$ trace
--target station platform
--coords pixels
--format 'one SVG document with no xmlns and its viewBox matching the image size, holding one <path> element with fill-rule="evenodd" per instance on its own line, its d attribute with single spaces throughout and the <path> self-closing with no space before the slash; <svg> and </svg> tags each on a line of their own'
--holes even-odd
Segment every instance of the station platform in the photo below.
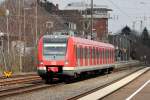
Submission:
<svg viewBox="0 0 150 100">
<path fill-rule="evenodd" d="M 110 95 L 107 96 L 102 99 L 103 100 L 150 100 L 150 69 L 149 71 L 145 73 L 130 83 L 124 87 L 115 92 Z"/>
<path fill-rule="evenodd" d="M 150 96 L 149 94 L 150 92 L 150 67 L 147 67 L 134 73 L 115 83 L 101 89 L 97 91 L 83 97 L 77 100 L 100 100 L 98 99 L 103 100 L 149 100 Z M 126 87 L 123 87 L 124 86 Z"/>
</svg>

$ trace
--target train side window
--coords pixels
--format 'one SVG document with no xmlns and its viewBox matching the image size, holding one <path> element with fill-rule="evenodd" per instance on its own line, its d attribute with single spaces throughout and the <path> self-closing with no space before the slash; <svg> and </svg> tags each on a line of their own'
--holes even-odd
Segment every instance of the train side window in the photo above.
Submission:
<svg viewBox="0 0 150 100">
<path fill-rule="evenodd" d="M 81 46 L 80 48 L 80 59 L 84 58 L 83 57 L 83 50 Z"/>
<path fill-rule="evenodd" d="M 93 48 L 93 60 L 95 57 L 95 48 Z"/>
<path fill-rule="evenodd" d="M 85 47 L 85 62 L 87 65 L 88 58 L 88 54 L 87 47 Z"/>
<path fill-rule="evenodd" d="M 103 47 L 103 63 L 104 65 L 105 53 L 105 49 Z"/>
<path fill-rule="evenodd" d="M 101 49 L 101 62 L 103 65 L 103 49 Z"/>
<path fill-rule="evenodd" d="M 80 59 L 80 47 L 78 47 L 78 59 Z"/>
<path fill-rule="evenodd" d="M 109 54 L 109 49 L 107 49 L 107 62 L 108 64 Z"/>
<path fill-rule="evenodd" d="M 99 48 L 97 48 L 97 64 L 99 64 Z"/>
<path fill-rule="evenodd" d="M 109 49 L 109 62 L 110 64 L 111 53 L 111 49 Z"/>
<path fill-rule="evenodd" d="M 77 47 L 78 46 L 74 45 L 74 49 L 76 60 L 77 58 Z"/>
<path fill-rule="evenodd" d="M 82 48 L 82 59 L 84 59 L 84 48 Z"/>
<path fill-rule="evenodd" d="M 110 49 L 110 61 L 112 61 L 112 49 Z"/>
<path fill-rule="evenodd" d="M 105 61 L 107 65 L 107 49 L 105 49 Z"/>
<path fill-rule="evenodd" d="M 110 51 L 110 49 L 108 49 L 108 63 L 109 63 Z"/>
<path fill-rule="evenodd" d="M 92 63 L 93 65 L 94 59 L 94 48 L 93 47 L 91 48 L 92 52 L 91 55 L 92 53 L 92 59 L 91 57 Z"/>
<path fill-rule="evenodd" d="M 110 63 L 110 50 L 109 48 L 108 57 L 108 63 Z"/>
<path fill-rule="evenodd" d="M 99 48 L 99 64 L 101 64 L 101 48 Z"/>
<path fill-rule="evenodd" d="M 96 53 L 97 65 L 99 62 L 98 61 L 99 55 L 98 48 L 96 48 Z"/>
<path fill-rule="evenodd" d="M 88 62 L 88 65 L 90 65 L 90 47 L 88 47 L 87 50 L 88 50 L 87 53 L 88 57 L 87 55 Z"/>
<path fill-rule="evenodd" d="M 77 57 L 78 65 L 80 65 L 80 47 L 77 47 Z"/>
</svg>

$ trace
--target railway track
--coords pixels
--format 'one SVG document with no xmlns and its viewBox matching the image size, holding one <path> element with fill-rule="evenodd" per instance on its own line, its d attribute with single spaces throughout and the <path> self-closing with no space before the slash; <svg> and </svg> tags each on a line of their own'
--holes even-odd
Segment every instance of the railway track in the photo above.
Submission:
<svg viewBox="0 0 150 100">
<path fill-rule="evenodd" d="M 16 78 L 2 79 L 0 81 L 0 88 L 1 86 L 0 93 L 0 97 L 12 96 L 13 95 L 18 94 L 25 93 L 41 89 L 43 89 L 57 86 L 61 84 L 63 83 L 61 83 L 48 85 L 44 83 L 43 79 L 42 81 L 40 77 L 36 75 L 30 76 L 31 74 L 29 75 L 23 75 L 23 77 L 19 76 L 15 77 Z"/>
<path fill-rule="evenodd" d="M 0 97 L 12 96 L 13 95 L 17 94 L 26 93 L 37 90 L 41 90 L 42 89 L 55 87 L 60 85 L 64 85 L 64 83 L 59 83 L 48 85 L 47 85 L 40 79 L 41 81 L 36 82 L 38 81 L 34 81 L 39 79 L 40 78 L 36 76 L 34 80 L 33 77 L 30 76 L 26 81 L 25 78 L 18 78 L 13 80 L 8 80 L 4 82 L 1 81 L 0 85 L 2 86 L 6 86 L 10 85 L 17 84 L 17 83 L 18 82 L 18 84 L 23 83 L 29 83 L 27 84 L 23 84 L 25 85 L 11 88 L 4 88 L 0 90 Z M 96 91 L 97 90 L 102 88 L 113 83 L 113 82 L 117 82 L 115 81 L 112 82 L 108 84 L 106 84 L 102 86 L 92 90 L 86 92 L 76 96 L 70 98 L 67 100 L 75 100 L 86 95 Z M 122 78 L 118 79 L 119 80 Z M 18 79 L 22 79 L 20 80 Z M 19 81 L 15 81 L 17 80 Z M 30 79 L 32 80 L 29 80 Z M 32 83 L 33 82 L 35 83 Z M 4 85 L 1 85 L 2 84 Z"/>
<path fill-rule="evenodd" d="M 0 87 L 11 85 L 18 84 L 31 82 L 39 80 L 40 80 L 42 79 L 38 76 L 25 76 L 23 77 L 16 78 L 8 79 L 1 79 L 0 82 Z"/>
<path fill-rule="evenodd" d="M 37 76 L 37 74 L 35 73 L 30 73 L 26 74 L 18 74 L 14 75 L 8 79 L 15 78 L 24 77 L 33 76 Z M 0 80 L 5 79 L 7 78 L 4 76 L 0 76 Z"/>
<path fill-rule="evenodd" d="M 47 88 L 53 88 L 59 85 L 63 85 L 63 83 L 54 84 L 48 85 L 41 83 L 43 82 L 38 82 L 40 83 L 25 85 L 27 86 L 15 87 L 17 88 L 4 89 L 0 90 L 0 97 L 3 97 L 15 95 L 17 94 L 18 95 L 19 94 L 31 92 L 37 90 L 39 90 Z"/>
</svg>

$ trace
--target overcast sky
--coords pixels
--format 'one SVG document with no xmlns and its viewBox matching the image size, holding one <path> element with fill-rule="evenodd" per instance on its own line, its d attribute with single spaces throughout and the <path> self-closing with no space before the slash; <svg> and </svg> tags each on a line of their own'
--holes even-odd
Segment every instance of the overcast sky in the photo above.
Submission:
<svg viewBox="0 0 150 100">
<path fill-rule="evenodd" d="M 150 30 L 150 0 L 94 0 L 94 4 L 101 5 L 107 5 L 110 9 L 114 10 L 111 13 L 111 15 L 112 19 L 109 19 L 109 31 L 114 33 L 118 31 L 122 28 L 127 25 L 133 28 L 133 22 L 135 22 L 135 29 L 139 31 L 141 30 L 141 23 L 140 25 L 141 19 L 143 22 L 142 27 L 143 29 L 145 25 L 146 26 L 148 27 L 148 30 Z M 75 2 L 85 2 L 90 3 L 91 0 L 49 0 L 56 4 L 59 4 L 60 8 L 64 8 L 68 3 Z M 4 1 L 5 0 L 0 0 L 0 1 Z"/>
<path fill-rule="evenodd" d="M 150 0 L 94 0 L 94 4 L 102 5 L 106 5 L 114 11 L 110 13 L 112 14 L 111 15 L 112 19 L 109 19 L 109 31 L 116 32 L 122 28 L 123 27 L 127 25 L 133 28 L 133 22 L 135 22 L 135 29 L 139 31 L 141 30 L 141 20 L 143 21 L 142 28 L 144 28 L 144 26 L 147 26 L 150 31 L 150 1 Z M 81 2 L 81 1 L 85 2 L 90 3 L 91 0 L 49 0 L 51 1 L 55 3 L 55 4 L 58 3 L 61 8 L 65 7 L 68 3 L 75 2 Z"/>
</svg>

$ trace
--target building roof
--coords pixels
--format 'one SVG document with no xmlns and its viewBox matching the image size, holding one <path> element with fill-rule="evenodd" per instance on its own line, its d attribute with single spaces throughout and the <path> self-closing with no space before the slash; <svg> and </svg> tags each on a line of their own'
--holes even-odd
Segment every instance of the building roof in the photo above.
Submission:
<svg viewBox="0 0 150 100">
<path fill-rule="evenodd" d="M 91 5 L 84 2 L 72 2 L 74 3 L 70 3 L 62 10 L 82 10 L 91 9 Z M 96 10 L 104 9 L 102 10 L 112 11 L 112 9 L 109 9 L 108 6 L 104 5 L 98 5 L 94 4 L 93 7 L 93 9 L 98 9 Z"/>
</svg>

